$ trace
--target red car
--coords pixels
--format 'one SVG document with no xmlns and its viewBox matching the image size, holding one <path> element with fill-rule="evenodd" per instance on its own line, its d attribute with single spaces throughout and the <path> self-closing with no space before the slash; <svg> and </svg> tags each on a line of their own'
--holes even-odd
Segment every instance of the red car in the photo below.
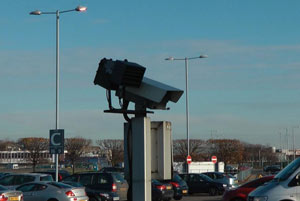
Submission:
<svg viewBox="0 0 300 201">
<path fill-rule="evenodd" d="M 274 178 L 274 175 L 270 175 L 272 176 L 267 176 L 260 178 L 254 180 L 249 182 L 242 185 L 237 188 L 229 190 L 224 193 L 222 201 L 246 201 L 247 199 L 248 194 L 254 190 L 258 187 L 271 180 Z"/>
</svg>

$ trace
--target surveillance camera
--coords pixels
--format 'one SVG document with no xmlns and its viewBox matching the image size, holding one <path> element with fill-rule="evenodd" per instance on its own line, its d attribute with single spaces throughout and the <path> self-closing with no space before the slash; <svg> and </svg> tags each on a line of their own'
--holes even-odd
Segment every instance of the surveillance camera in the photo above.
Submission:
<svg viewBox="0 0 300 201">
<path fill-rule="evenodd" d="M 140 87 L 123 87 L 125 88 L 120 87 L 116 92 L 116 96 L 130 102 L 130 101 L 135 103 L 136 104 L 142 105 L 150 109 L 166 109 L 166 106 L 169 100 L 175 103 L 178 101 L 183 93 L 183 91 L 179 89 L 170 86 L 154 80 L 144 77 L 141 83 Z"/>
<path fill-rule="evenodd" d="M 100 62 L 98 68 L 98 70 L 95 77 L 94 82 L 95 85 L 99 85 L 109 90 L 117 90 L 120 86 L 124 86 L 139 87 L 140 85 L 145 72 L 146 68 L 136 63 L 130 62 L 126 60 L 122 61 L 118 60 L 114 61 L 110 59 L 103 58 Z"/>
</svg>

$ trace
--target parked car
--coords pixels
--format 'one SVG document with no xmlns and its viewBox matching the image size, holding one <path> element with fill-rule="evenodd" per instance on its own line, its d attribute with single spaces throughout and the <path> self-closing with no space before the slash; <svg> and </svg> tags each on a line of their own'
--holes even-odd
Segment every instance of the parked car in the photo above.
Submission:
<svg viewBox="0 0 300 201">
<path fill-rule="evenodd" d="M 203 174 L 197 173 L 192 173 L 190 174 L 179 174 L 180 177 L 187 183 L 189 190 L 188 194 L 199 193 L 209 193 L 209 195 L 214 196 L 219 194 L 223 194 L 223 193 L 227 187 L 227 185 L 225 184 L 219 183 L 214 181 L 209 177 Z"/>
<path fill-rule="evenodd" d="M 86 187 L 86 192 L 90 199 L 90 201 L 97 201 L 104 200 L 100 197 L 103 195 L 109 200 L 113 199 L 114 200 L 127 200 L 127 197 L 128 185 L 126 181 L 119 173 L 109 173 L 91 172 L 87 172 L 85 173 L 77 173 L 63 179 L 63 182 L 77 182 L 81 184 L 85 187 Z"/>
<path fill-rule="evenodd" d="M 173 189 L 172 184 L 167 183 L 163 183 L 157 180 L 153 179 L 152 182 L 152 201 L 170 201 L 172 198 L 174 193 Z"/>
<path fill-rule="evenodd" d="M 249 193 L 258 187 L 270 181 L 275 177 L 273 176 L 265 176 L 251 181 L 242 185 L 235 189 L 232 189 L 225 191 L 222 201 L 246 201 Z"/>
<path fill-rule="evenodd" d="M 23 191 L 24 201 L 76 201 L 88 201 L 89 199 L 87 195 L 86 194 L 84 187 L 73 187 L 69 185 L 59 182 L 55 182 L 51 181 L 53 182 L 32 182 L 25 184 L 22 185 L 17 188 L 18 191 Z"/>
<path fill-rule="evenodd" d="M 237 178 L 233 177 L 221 172 L 204 172 L 206 173 L 202 173 L 206 175 L 215 181 L 223 184 L 226 184 L 228 189 L 235 188 L 238 186 L 238 182 Z"/>
<path fill-rule="evenodd" d="M 6 175 L 7 175 L 11 173 L 5 172 L 0 172 L 0 178 Z"/>
<path fill-rule="evenodd" d="M 174 172 L 173 177 L 171 180 L 167 180 L 161 181 L 160 182 L 164 183 L 168 183 L 172 185 L 174 193 L 173 198 L 176 200 L 181 200 L 184 195 L 187 195 L 188 191 L 188 187 L 186 182 L 176 173 L 175 174 Z"/>
<path fill-rule="evenodd" d="M 109 172 L 113 172 L 124 173 L 124 168 L 120 167 L 105 167 L 101 168 L 99 172 L 104 172 L 102 173 Z"/>
<path fill-rule="evenodd" d="M 37 171 L 33 173 L 37 173 L 48 174 L 52 176 L 54 182 L 56 179 L 56 171 L 54 170 L 49 170 L 45 171 Z M 58 181 L 62 181 L 62 179 L 68 176 L 70 176 L 69 172 L 64 170 L 59 170 L 58 173 Z"/>
<path fill-rule="evenodd" d="M 23 201 L 23 193 L 20 191 L 11 190 L 1 185 L 0 186 L 0 200 L 7 201 Z"/>
<path fill-rule="evenodd" d="M 124 168 L 120 167 L 103 167 L 99 172 L 107 173 L 111 173 L 115 172 L 120 174 L 124 177 L 122 178 L 125 178 L 124 172 Z"/>
<path fill-rule="evenodd" d="M 230 165 L 226 165 L 225 168 L 225 172 L 227 173 L 236 174 L 238 171 L 238 167 Z"/>
<path fill-rule="evenodd" d="M 291 163 L 278 173 L 274 178 L 274 179 L 269 182 L 265 185 L 259 187 L 250 193 L 248 197 L 248 201 L 264 200 L 273 201 L 289 200 L 298 201 L 300 200 L 299 191 L 300 193 L 300 158 L 297 158 Z"/>
<path fill-rule="evenodd" d="M 6 186 L 6 187 L 10 189 L 14 189 L 20 185 L 31 182 L 44 181 L 53 181 L 53 180 L 52 176 L 48 174 L 30 173 L 22 173 L 18 174 L 16 173 L 12 173 L 8 175 L 6 175 L 0 178 L 0 185 Z"/>
<path fill-rule="evenodd" d="M 281 169 L 279 165 L 273 165 L 269 166 L 266 166 L 263 168 L 264 172 L 273 174 L 277 174 Z"/>
</svg>

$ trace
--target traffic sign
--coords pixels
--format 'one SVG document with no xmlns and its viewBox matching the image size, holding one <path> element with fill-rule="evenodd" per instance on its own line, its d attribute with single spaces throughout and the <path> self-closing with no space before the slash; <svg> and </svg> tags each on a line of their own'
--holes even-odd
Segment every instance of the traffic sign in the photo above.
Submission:
<svg viewBox="0 0 300 201">
<path fill-rule="evenodd" d="M 217 157 L 216 156 L 212 156 L 211 159 L 211 160 L 213 163 L 217 163 Z"/>
<path fill-rule="evenodd" d="M 56 130 L 50 130 L 50 135 L 49 139 L 50 143 L 49 144 L 49 148 L 50 154 L 63 154 L 64 152 L 64 129 L 58 129 Z"/>
<path fill-rule="evenodd" d="M 190 155 L 188 155 L 186 161 L 187 159 L 187 163 L 190 164 L 192 161 L 192 159 Z"/>
</svg>

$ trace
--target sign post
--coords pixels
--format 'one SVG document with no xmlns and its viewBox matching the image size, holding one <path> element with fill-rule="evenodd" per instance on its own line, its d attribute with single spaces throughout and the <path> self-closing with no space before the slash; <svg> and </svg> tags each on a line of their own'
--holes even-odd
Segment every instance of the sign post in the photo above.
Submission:
<svg viewBox="0 0 300 201">
<path fill-rule="evenodd" d="M 211 160 L 215 165 L 217 162 L 217 157 L 216 156 L 212 156 L 211 159 Z"/>
<path fill-rule="evenodd" d="M 50 138 L 49 148 L 50 154 L 63 154 L 64 152 L 64 129 L 59 129 L 55 130 L 50 130 L 50 135 L 49 140 Z"/>
<path fill-rule="evenodd" d="M 56 159 L 55 171 L 56 173 L 56 181 L 58 181 L 58 154 L 63 154 L 64 152 L 64 129 L 56 129 L 54 130 L 50 130 L 49 139 L 49 150 L 50 154 L 54 154 Z"/>
<path fill-rule="evenodd" d="M 187 171 L 185 172 L 189 173 L 189 165 L 191 164 L 192 160 L 191 156 L 189 154 L 186 159 L 187 163 Z"/>
</svg>

